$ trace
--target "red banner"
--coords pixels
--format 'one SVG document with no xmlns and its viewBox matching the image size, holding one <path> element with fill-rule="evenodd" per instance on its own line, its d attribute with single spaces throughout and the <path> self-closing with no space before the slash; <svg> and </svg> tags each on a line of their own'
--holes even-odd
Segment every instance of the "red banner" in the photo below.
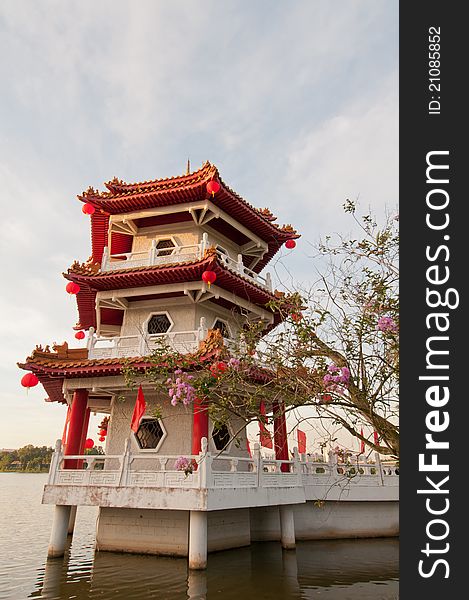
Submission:
<svg viewBox="0 0 469 600">
<path fill-rule="evenodd" d="M 301 454 L 305 454 L 306 452 L 306 433 L 298 428 L 297 429 L 297 430 L 298 452 Z"/>
<path fill-rule="evenodd" d="M 140 423 L 142 417 L 145 412 L 146 408 L 146 402 L 144 396 L 143 391 L 141 386 L 139 386 L 137 397 L 132 417 L 131 424 L 131 430 L 137 433 Z"/>
</svg>

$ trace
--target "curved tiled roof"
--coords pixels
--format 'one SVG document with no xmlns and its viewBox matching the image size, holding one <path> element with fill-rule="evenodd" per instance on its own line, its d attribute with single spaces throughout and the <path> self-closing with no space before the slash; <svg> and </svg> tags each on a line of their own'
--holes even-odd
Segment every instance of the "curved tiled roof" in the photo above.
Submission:
<svg viewBox="0 0 469 600">
<path fill-rule="evenodd" d="M 17 363 L 20 368 L 35 373 L 49 396 L 48 400 L 62 403 L 66 402 L 62 392 L 64 379 L 72 379 L 93 376 L 117 376 L 121 374 L 124 367 L 132 366 L 135 371 L 143 373 L 146 369 L 158 366 L 147 357 L 92 359 L 87 358 L 88 353 L 87 349 L 70 349 L 65 341 L 62 345 L 54 345 L 52 352 L 48 346 L 44 349 L 38 345 L 24 363 Z M 185 355 L 184 360 L 186 366 L 190 368 L 191 364 L 196 368 L 200 368 L 203 364 L 229 356 L 220 332 L 216 330 L 210 330 L 207 339 L 201 342 L 198 351 L 192 354 Z M 252 369 L 252 375 L 254 379 L 265 379 L 269 374 L 268 369 L 256 367 Z"/>
<path fill-rule="evenodd" d="M 214 250 L 210 248 L 202 260 L 181 262 L 155 266 L 137 267 L 106 272 L 100 272 L 96 265 L 90 262 L 82 264 L 74 263 L 67 273 L 63 274 L 66 279 L 78 283 L 81 289 L 77 296 L 77 301 L 80 321 L 76 328 L 96 327 L 95 300 L 97 291 L 121 289 L 197 281 L 201 281 L 202 273 L 207 270 L 213 270 L 217 275 L 216 285 L 262 307 L 276 296 L 253 281 L 243 277 L 221 264 Z"/>
<path fill-rule="evenodd" d="M 260 272 L 287 239 L 300 237 L 291 225 L 280 226 L 274 222 L 277 218 L 267 209 L 257 209 L 231 189 L 220 177 L 217 167 L 207 161 L 199 170 L 185 175 L 136 183 L 126 183 L 116 178 L 105 184 L 109 191 L 101 192 L 91 188 L 78 197 L 80 201 L 92 203 L 99 210 L 92 216 L 92 234 L 93 256 L 95 260 L 101 260 L 103 243 L 101 238 L 107 234 L 106 216 L 110 214 L 120 214 L 163 206 L 169 206 L 186 202 L 201 201 L 212 198 L 206 189 L 206 184 L 211 180 L 217 180 L 222 187 L 213 200 L 215 204 L 237 221 L 249 229 L 268 244 L 269 248 L 265 256 L 255 267 L 255 272 Z"/>
</svg>

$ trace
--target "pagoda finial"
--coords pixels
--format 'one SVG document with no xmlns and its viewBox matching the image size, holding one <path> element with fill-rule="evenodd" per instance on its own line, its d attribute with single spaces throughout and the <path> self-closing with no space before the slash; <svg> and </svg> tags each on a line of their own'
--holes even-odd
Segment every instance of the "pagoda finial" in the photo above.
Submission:
<svg viewBox="0 0 469 600">
<path fill-rule="evenodd" d="M 188 157 L 186 171 L 186 175 L 189 175 L 190 173 L 190 160 Z"/>
</svg>

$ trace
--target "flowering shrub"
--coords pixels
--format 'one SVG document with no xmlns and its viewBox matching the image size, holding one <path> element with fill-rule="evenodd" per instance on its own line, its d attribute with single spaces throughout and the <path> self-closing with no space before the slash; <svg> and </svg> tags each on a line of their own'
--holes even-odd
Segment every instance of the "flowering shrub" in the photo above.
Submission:
<svg viewBox="0 0 469 600">
<path fill-rule="evenodd" d="M 235 370 L 239 370 L 240 366 L 240 360 L 236 358 L 233 357 L 229 359 L 228 363 L 229 367 L 233 368 Z"/>
<path fill-rule="evenodd" d="M 339 463 L 348 463 L 352 455 L 353 454 L 349 451 L 345 449 L 340 448 L 337 446 L 331 450 L 333 451 L 333 452 L 337 457 Z"/>
<path fill-rule="evenodd" d="M 194 469 L 194 464 L 193 460 L 183 456 L 179 456 L 181 457 L 178 457 L 175 463 L 175 467 L 177 471 L 182 471 L 185 473 L 186 477 L 190 474 L 192 474 Z"/>
<path fill-rule="evenodd" d="M 378 320 L 376 328 L 378 330 L 387 333 L 387 332 L 391 333 L 395 333 L 398 329 L 397 325 L 391 317 L 383 316 L 378 319 Z"/>
<path fill-rule="evenodd" d="M 324 375 L 322 380 L 326 391 L 334 392 L 340 395 L 343 395 L 350 378 L 350 370 L 346 367 L 339 367 L 334 364 L 330 364 L 327 369 L 329 371 Z M 322 398 L 323 402 L 331 401 L 331 397 L 329 394 L 327 400 L 324 394 Z"/>
<path fill-rule="evenodd" d="M 212 376 L 216 378 L 225 373 L 228 367 L 227 367 L 226 363 L 222 362 L 216 362 L 211 365 L 210 370 Z"/>
<path fill-rule="evenodd" d="M 173 382 L 173 378 L 167 378 L 166 385 L 171 386 L 168 391 L 171 401 L 172 406 L 176 406 L 180 402 L 186 406 L 190 404 L 195 400 L 196 394 L 194 386 L 190 383 L 194 378 L 194 376 L 188 374 L 177 368 L 174 372 L 175 379 Z"/>
</svg>

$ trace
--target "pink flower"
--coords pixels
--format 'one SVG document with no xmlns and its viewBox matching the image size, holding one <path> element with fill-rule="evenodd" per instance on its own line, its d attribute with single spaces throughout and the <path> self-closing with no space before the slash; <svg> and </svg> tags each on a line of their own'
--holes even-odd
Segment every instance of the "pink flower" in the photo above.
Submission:
<svg viewBox="0 0 469 600">
<path fill-rule="evenodd" d="M 393 333 L 397 331 L 397 325 L 391 317 L 383 316 L 378 319 L 377 326 L 376 325 L 377 330 L 384 332 L 389 332 Z"/>
</svg>

